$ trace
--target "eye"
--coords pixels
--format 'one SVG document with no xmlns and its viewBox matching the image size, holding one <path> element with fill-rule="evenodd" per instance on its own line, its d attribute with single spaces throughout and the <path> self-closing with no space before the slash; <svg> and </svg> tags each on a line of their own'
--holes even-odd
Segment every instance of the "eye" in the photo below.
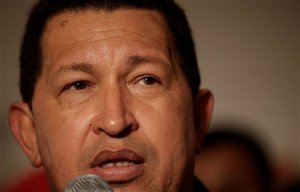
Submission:
<svg viewBox="0 0 300 192">
<path fill-rule="evenodd" d="M 63 91 L 68 90 L 78 91 L 81 90 L 85 89 L 90 86 L 89 85 L 86 81 L 77 81 L 72 83 L 71 83 L 64 87 Z"/>
<path fill-rule="evenodd" d="M 152 76 L 146 76 L 142 78 L 139 82 L 139 84 L 149 85 L 153 85 L 161 82 L 156 78 Z"/>
</svg>

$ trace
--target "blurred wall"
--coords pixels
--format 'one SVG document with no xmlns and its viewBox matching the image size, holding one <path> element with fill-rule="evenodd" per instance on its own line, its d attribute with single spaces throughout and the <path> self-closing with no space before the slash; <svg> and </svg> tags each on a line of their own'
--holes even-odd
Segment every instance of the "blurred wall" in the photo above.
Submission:
<svg viewBox="0 0 300 192">
<path fill-rule="evenodd" d="M 294 161 L 300 165 L 300 130 L 299 121 L 300 117 L 299 110 L 300 93 L 299 84 L 299 47 L 300 43 L 299 36 L 299 13 L 300 5 L 298 0 L 179 0 L 186 10 L 191 23 L 197 47 L 198 60 L 202 74 L 203 86 L 211 89 L 215 96 L 215 109 L 213 123 L 228 122 L 234 122 L 241 125 L 245 124 L 260 138 L 269 149 L 274 160 Z"/>
<path fill-rule="evenodd" d="M 255 133 L 260 136 L 269 148 L 274 159 L 289 158 L 300 164 L 300 119 L 299 110 L 300 106 L 299 77 L 300 72 L 299 65 L 299 1 L 295 0 L 177 0 L 186 10 L 192 26 L 197 47 L 198 59 L 202 74 L 203 87 L 209 88 L 214 92 L 216 101 L 213 123 L 223 122 L 224 121 L 250 125 Z M 0 36 L 1 40 L 0 47 L 0 118 L 0 145 L 0 185 L 6 182 L 8 178 L 15 177 L 21 170 L 28 169 L 30 165 L 11 135 L 7 124 L 7 112 L 10 102 L 20 100 L 18 89 L 18 66 L 19 46 L 28 10 L 35 0 L 0 0 Z"/>
</svg>

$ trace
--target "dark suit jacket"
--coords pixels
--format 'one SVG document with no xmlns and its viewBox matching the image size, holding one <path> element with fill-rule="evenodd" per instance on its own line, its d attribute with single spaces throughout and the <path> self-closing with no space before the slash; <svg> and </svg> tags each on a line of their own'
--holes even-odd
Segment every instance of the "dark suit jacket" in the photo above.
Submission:
<svg viewBox="0 0 300 192">
<path fill-rule="evenodd" d="M 208 189 L 200 182 L 202 181 L 199 181 L 195 176 L 193 181 L 194 187 L 194 192 L 208 192 Z"/>
</svg>

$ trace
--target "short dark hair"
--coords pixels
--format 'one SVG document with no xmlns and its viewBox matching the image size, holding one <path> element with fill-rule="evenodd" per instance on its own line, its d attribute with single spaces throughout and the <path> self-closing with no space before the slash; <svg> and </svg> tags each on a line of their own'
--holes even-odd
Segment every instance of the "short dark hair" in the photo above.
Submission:
<svg viewBox="0 0 300 192">
<path fill-rule="evenodd" d="M 112 11 L 123 8 L 146 9 L 158 11 L 165 18 L 171 33 L 171 37 L 173 41 L 174 48 L 179 58 L 180 66 L 191 90 L 193 96 L 196 94 L 200 85 L 200 77 L 194 45 L 190 27 L 184 12 L 173 0 L 40 0 L 33 8 L 29 16 L 21 48 L 20 63 L 20 89 L 23 100 L 31 106 L 36 83 L 42 71 L 42 59 L 41 40 L 46 24 L 51 18 L 60 13 L 67 11 L 73 11 L 89 9 Z"/>
</svg>

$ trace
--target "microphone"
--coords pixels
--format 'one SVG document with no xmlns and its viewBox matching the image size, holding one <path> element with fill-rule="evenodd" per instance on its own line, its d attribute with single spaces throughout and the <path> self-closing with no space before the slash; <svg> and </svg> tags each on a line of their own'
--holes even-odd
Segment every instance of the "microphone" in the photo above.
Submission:
<svg viewBox="0 0 300 192">
<path fill-rule="evenodd" d="M 99 176 L 91 174 L 86 174 L 88 175 L 85 175 L 77 177 L 68 184 L 64 190 L 64 192 L 113 192 L 110 186 L 102 179 Z"/>
</svg>

